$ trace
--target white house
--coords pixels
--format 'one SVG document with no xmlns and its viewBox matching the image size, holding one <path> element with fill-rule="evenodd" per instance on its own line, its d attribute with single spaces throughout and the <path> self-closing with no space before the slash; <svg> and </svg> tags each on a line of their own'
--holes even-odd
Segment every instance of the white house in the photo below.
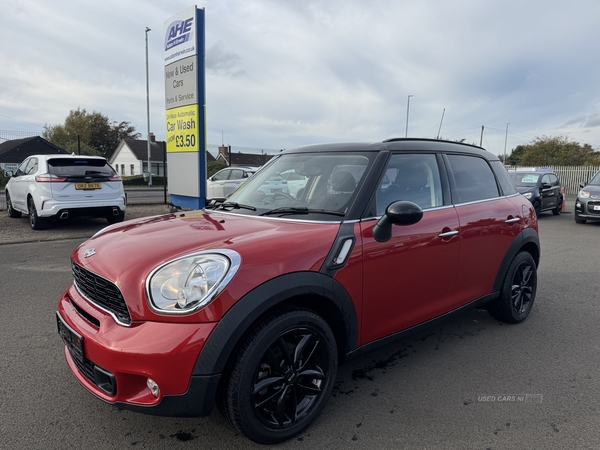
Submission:
<svg viewBox="0 0 600 450">
<path fill-rule="evenodd" d="M 125 176 L 143 175 L 147 170 L 148 157 L 147 140 L 124 139 L 118 144 L 117 148 L 109 159 L 109 163 L 120 175 Z M 155 142 L 153 133 L 151 134 L 150 153 L 150 157 L 151 171 L 153 175 L 165 176 L 164 162 L 166 149 L 166 142 Z"/>
</svg>

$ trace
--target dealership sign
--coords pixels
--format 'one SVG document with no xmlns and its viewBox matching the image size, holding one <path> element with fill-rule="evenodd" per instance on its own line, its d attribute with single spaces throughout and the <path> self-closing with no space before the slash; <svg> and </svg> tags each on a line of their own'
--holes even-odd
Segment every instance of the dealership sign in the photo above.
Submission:
<svg viewBox="0 0 600 450">
<path fill-rule="evenodd" d="M 183 11 L 167 20 L 164 25 L 165 93 L 165 117 L 169 188 L 171 202 L 177 206 L 203 209 L 205 202 L 206 159 L 205 106 L 204 41 L 204 9 L 199 9 L 194 6 Z"/>
</svg>

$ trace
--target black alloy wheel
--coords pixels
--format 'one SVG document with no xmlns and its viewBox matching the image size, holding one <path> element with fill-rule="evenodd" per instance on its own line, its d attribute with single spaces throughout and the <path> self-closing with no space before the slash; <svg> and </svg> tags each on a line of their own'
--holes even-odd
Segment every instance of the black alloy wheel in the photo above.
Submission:
<svg viewBox="0 0 600 450">
<path fill-rule="evenodd" d="M 537 216 L 539 216 L 540 215 L 542 211 L 541 210 L 541 204 L 539 200 L 536 200 L 533 205 L 536 215 Z"/>
<path fill-rule="evenodd" d="M 10 218 L 17 218 L 21 217 L 21 212 L 15 210 L 13 207 L 10 196 L 8 191 L 6 191 L 6 201 L 8 214 Z"/>
<path fill-rule="evenodd" d="M 232 371 L 226 391 L 226 413 L 236 429 L 258 443 L 271 444 L 287 440 L 306 429 L 317 417 L 324 407 L 333 387 L 337 368 L 337 350 L 334 337 L 328 325 L 321 317 L 310 311 L 291 309 L 268 317 L 259 324 L 243 343 Z"/>
<path fill-rule="evenodd" d="M 557 204 L 557 205 L 552 211 L 553 214 L 556 215 L 560 215 L 562 211 L 562 207 L 563 201 L 561 198 Z"/>
<path fill-rule="evenodd" d="M 499 297 L 491 306 L 489 310 L 490 314 L 495 318 L 502 321 L 510 323 L 519 323 L 526 319 L 532 309 L 535 298 L 537 286 L 537 268 L 533 257 L 527 252 L 520 252 L 515 256 L 508 269 L 504 280 L 502 286 Z"/>
<path fill-rule="evenodd" d="M 39 230 L 43 229 L 47 227 L 47 220 L 39 217 L 36 210 L 35 204 L 33 198 L 30 197 L 28 200 L 28 208 L 30 225 L 33 230 Z"/>
</svg>

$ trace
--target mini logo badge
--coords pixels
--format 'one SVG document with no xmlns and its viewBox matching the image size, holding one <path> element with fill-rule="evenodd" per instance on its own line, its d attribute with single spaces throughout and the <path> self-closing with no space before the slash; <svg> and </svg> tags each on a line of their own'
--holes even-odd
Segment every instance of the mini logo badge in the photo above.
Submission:
<svg viewBox="0 0 600 450">
<path fill-rule="evenodd" d="M 88 258 L 96 254 L 95 248 L 88 248 L 84 253 L 84 258 Z"/>
</svg>

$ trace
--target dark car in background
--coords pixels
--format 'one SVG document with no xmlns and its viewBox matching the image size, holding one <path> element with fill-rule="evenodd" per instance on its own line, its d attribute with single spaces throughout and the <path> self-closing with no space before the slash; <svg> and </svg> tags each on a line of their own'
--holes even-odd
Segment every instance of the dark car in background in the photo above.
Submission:
<svg viewBox="0 0 600 450">
<path fill-rule="evenodd" d="M 584 182 L 580 183 L 580 187 L 575 204 L 575 213 L 574 217 L 576 223 L 585 223 L 589 220 L 595 221 L 600 220 L 600 170 L 586 183 Z"/>
<path fill-rule="evenodd" d="M 520 193 L 531 202 L 537 214 L 546 211 L 551 211 L 555 215 L 560 215 L 562 208 L 563 197 L 561 184 L 557 175 L 549 168 L 517 168 L 508 171 L 517 190 Z"/>
</svg>

